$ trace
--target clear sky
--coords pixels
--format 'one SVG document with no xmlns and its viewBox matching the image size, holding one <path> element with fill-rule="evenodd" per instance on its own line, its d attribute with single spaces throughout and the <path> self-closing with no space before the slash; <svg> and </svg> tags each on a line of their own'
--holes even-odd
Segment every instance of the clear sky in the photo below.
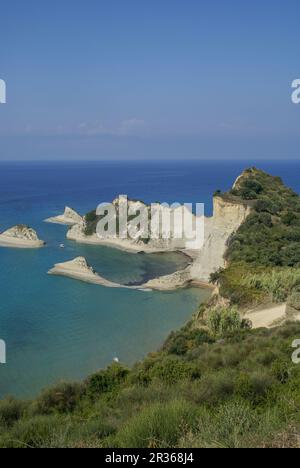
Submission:
<svg viewBox="0 0 300 468">
<path fill-rule="evenodd" d="M 291 103 L 291 82 L 300 76 L 299 45 L 300 0 L 10 0 L 0 4 L 0 77 L 7 83 L 7 104 L 0 106 L 0 159 L 86 159 L 171 158 L 298 158 L 300 146 L 300 107 Z"/>
</svg>

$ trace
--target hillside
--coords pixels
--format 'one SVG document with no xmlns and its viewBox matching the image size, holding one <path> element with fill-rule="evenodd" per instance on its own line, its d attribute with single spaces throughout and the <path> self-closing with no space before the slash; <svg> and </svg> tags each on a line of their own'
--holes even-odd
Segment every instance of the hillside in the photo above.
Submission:
<svg viewBox="0 0 300 468">
<path fill-rule="evenodd" d="M 220 335 L 187 327 L 169 338 L 161 352 L 153 354 L 130 370 L 117 364 L 91 376 L 86 382 L 79 384 L 62 384 L 43 393 L 33 402 L 24 402 L 8 399 L 0 403 L 0 418 L 1 424 L 0 447 L 153 447 L 299 447 L 300 415 L 300 368 L 291 362 L 291 342 L 300 336 L 300 324 L 288 324 L 281 328 L 269 330 L 226 332 L 220 342 Z"/>
</svg>

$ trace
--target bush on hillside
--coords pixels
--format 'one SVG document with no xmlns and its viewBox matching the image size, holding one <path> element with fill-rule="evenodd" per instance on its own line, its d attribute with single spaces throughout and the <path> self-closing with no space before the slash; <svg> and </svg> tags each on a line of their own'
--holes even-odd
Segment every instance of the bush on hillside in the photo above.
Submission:
<svg viewBox="0 0 300 468">
<path fill-rule="evenodd" d="M 106 369 L 94 374 L 88 378 L 85 384 L 85 391 L 87 396 L 92 399 L 98 398 L 101 394 L 111 392 L 120 386 L 126 379 L 129 373 L 129 369 L 117 363 L 113 364 Z"/>
<path fill-rule="evenodd" d="M 211 332 L 216 336 L 223 336 L 227 333 L 230 333 L 247 328 L 251 325 L 246 321 L 242 319 L 237 309 L 233 307 L 229 308 L 218 307 L 209 311 L 208 322 L 208 326 Z"/>
<path fill-rule="evenodd" d="M 53 388 L 47 389 L 41 393 L 41 394 L 36 400 L 34 405 L 31 409 L 33 414 L 48 415 L 54 413 L 67 413 L 72 412 L 80 400 L 83 394 L 83 385 L 76 383 L 62 383 Z"/>
</svg>

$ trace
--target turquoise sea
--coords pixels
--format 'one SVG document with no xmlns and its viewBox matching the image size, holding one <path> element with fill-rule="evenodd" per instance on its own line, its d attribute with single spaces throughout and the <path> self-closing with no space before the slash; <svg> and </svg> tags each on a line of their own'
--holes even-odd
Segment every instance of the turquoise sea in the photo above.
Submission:
<svg viewBox="0 0 300 468">
<path fill-rule="evenodd" d="M 39 250 L 24 250 L 0 248 L 0 339 L 5 339 L 7 346 L 7 365 L 0 365 L 0 396 L 13 395 L 20 397 L 33 397 L 44 387 L 59 381 L 81 379 L 112 362 L 115 357 L 129 365 L 160 347 L 171 330 L 177 329 L 185 323 L 208 294 L 207 290 L 195 289 L 182 290 L 170 293 L 107 289 L 65 278 L 48 276 L 47 272 L 55 263 L 65 261 L 80 255 L 85 256 L 101 275 L 118 282 L 135 282 L 172 272 L 184 265 L 186 260 L 178 254 L 152 255 L 135 255 L 103 247 L 79 245 L 65 240 L 66 227 L 43 223 L 44 219 L 63 212 L 65 204 L 71 206 L 83 214 L 93 209 L 101 202 L 111 200 L 120 194 L 150 202 L 205 202 L 206 214 L 211 214 L 211 197 L 216 189 L 227 190 L 242 170 L 249 165 L 255 165 L 281 176 L 287 184 L 300 192 L 300 164 L 295 162 L 255 162 L 229 161 L 175 162 L 120 162 L 0 163 L 0 231 L 19 223 L 28 224 L 37 230 L 40 237 L 47 242 L 47 247 Z M 61 243 L 65 243 L 65 249 L 58 248 Z"/>
</svg>

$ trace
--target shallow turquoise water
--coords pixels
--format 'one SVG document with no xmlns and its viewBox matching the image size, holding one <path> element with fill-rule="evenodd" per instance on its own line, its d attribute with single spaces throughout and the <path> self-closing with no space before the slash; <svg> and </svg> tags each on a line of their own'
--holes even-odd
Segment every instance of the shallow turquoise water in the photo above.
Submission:
<svg viewBox="0 0 300 468">
<path fill-rule="evenodd" d="M 98 270 L 115 279 L 138 279 L 147 269 L 149 261 L 152 272 L 156 264 L 156 270 L 172 268 L 183 260 L 175 257 L 167 259 L 151 259 L 103 248 L 80 246 L 67 242 L 65 251 L 61 251 L 57 245 L 49 246 L 43 250 L 31 251 L 0 249 L 1 263 L 0 282 L 6 285 L 1 292 L 0 322 L 1 338 L 6 340 L 8 363 L 0 368 L 1 395 L 12 394 L 24 397 L 33 395 L 46 385 L 64 379 L 79 379 L 108 364 L 116 355 L 123 362 L 130 364 L 159 346 L 171 330 L 180 326 L 189 318 L 206 293 L 196 289 L 168 293 L 146 292 L 116 289 L 108 289 L 75 281 L 67 278 L 48 276 L 46 272 L 54 262 L 70 258 L 82 254 L 91 259 L 95 258 Z"/>
</svg>

